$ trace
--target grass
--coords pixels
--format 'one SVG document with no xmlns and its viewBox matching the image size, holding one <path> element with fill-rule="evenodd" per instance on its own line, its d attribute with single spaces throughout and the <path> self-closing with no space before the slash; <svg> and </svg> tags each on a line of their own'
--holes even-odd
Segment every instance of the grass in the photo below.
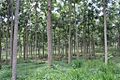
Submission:
<svg viewBox="0 0 120 80">
<path fill-rule="evenodd" d="M 27 63 L 21 63 L 17 65 L 17 80 L 120 80 L 120 61 L 119 63 L 120 58 L 115 58 L 110 60 L 108 65 L 106 65 L 100 60 L 75 60 L 70 64 L 66 64 L 65 61 L 55 61 L 51 69 L 48 68 L 46 63 L 39 63 L 39 60 L 36 64 L 34 61 L 30 61 Z M 10 65 L 4 65 L 2 70 L 0 70 L 0 80 L 10 80 L 11 78 L 11 70 L 9 66 Z M 118 60 L 115 60 L 116 59 Z"/>
</svg>

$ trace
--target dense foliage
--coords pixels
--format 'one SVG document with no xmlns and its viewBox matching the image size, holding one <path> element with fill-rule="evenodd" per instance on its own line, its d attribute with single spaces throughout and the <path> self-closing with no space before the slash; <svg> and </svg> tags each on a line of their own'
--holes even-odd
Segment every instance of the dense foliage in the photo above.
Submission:
<svg viewBox="0 0 120 80">
<path fill-rule="evenodd" d="M 18 72 L 17 80 L 119 80 L 120 78 L 120 63 L 116 63 L 112 61 L 110 61 L 108 65 L 106 65 L 100 60 L 90 60 L 88 61 L 84 60 L 76 61 L 76 60 L 74 61 L 70 64 L 69 65 L 61 61 L 59 62 L 55 62 L 52 68 L 50 69 L 45 65 L 47 64 L 41 64 L 40 62 L 34 63 L 32 62 L 34 61 L 30 61 L 27 63 L 18 64 L 18 68 L 17 72 Z M 10 76 L 11 76 L 10 72 L 10 68 L 7 64 L 5 67 L 4 65 L 4 69 L 0 71 L 0 79 L 5 80 L 10 80 Z M 80 65 L 77 64 L 81 63 L 80 64 Z"/>
</svg>

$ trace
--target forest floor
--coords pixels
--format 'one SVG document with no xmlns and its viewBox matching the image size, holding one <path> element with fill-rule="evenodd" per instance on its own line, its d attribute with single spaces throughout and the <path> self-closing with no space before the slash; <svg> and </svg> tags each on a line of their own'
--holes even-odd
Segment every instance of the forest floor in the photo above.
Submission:
<svg viewBox="0 0 120 80">
<path fill-rule="evenodd" d="M 88 60 L 80 59 L 79 61 L 75 60 L 73 60 L 71 64 L 66 64 L 64 60 L 62 61 L 54 61 L 54 63 L 51 69 L 48 68 L 46 63 L 39 61 L 36 62 L 36 61 L 29 60 L 26 64 L 26 62 L 22 62 L 17 65 L 17 80 L 120 80 L 120 57 L 115 57 L 111 59 L 110 58 L 108 65 L 105 65 L 103 61 L 99 59 L 100 60 Z M 9 65 L 4 65 L 2 70 L 0 70 L 0 80 L 10 80 L 11 76 L 11 70 Z"/>
</svg>

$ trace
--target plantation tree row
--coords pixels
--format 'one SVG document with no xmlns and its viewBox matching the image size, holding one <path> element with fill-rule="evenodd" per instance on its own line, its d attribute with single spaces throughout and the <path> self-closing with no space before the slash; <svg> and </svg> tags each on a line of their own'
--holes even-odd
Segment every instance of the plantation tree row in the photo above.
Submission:
<svg viewBox="0 0 120 80">
<path fill-rule="evenodd" d="M 82 57 L 86 59 L 93 59 L 98 58 L 100 52 L 101 53 L 100 58 L 103 58 L 106 64 L 108 63 L 108 60 L 111 55 L 114 56 L 119 56 L 120 54 L 120 24 L 120 1 L 118 0 L 4 0 L 0 1 L 0 69 L 2 68 L 2 64 L 7 63 L 5 64 L 10 64 L 12 68 L 12 80 L 16 80 L 16 74 L 17 66 L 16 68 L 17 60 L 18 59 L 23 59 L 27 62 L 28 59 L 36 59 L 36 60 L 40 59 L 44 60 L 48 59 L 48 64 L 50 68 L 52 65 L 52 61 L 55 60 L 60 60 L 65 59 L 69 63 L 71 63 L 72 59 L 77 58 L 75 59 L 79 59 Z M 111 49 L 115 49 L 113 53 L 109 53 Z"/>
</svg>

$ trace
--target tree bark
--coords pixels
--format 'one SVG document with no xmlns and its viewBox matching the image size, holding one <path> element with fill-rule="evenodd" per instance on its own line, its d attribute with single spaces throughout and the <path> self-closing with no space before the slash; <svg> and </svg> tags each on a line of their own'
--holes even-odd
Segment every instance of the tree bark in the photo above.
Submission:
<svg viewBox="0 0 120 80">
<path fill-rule="evenodd" d="M 119 25 L 117 25 L 118 27 L 117 26 L 118 32 L 118 41 L 117 48 L 119 54 L 120 51 L 120 29 Z"/>
<path fill-rule="evenodd" d="M 16 0 L 16 5 L 15 16 L 15 20 L 14 31 L 14 35 L 13 48 L 13 55 L 12 68 L 12 80 L 16 80 L 17 74 L 16 70 L 17 66 L 17 45 L 18 31 L 18 27 L 19 17 L 18 13 L 19 15 L 19 0 Z"/>
<path fill-rule="evenodd" d="M 70 19 L 70 23 L 68 27 L 69 27 L 69 31 L 68 42 L 68 64 L 72 63 L 71 62 L 71 54 L 72 56 L 71 52 L 72 48 L 71 50 L 71 13 L 70 15 L 71 11 L 71 4 L 70 6 L 71 2 L 70 0 L 69 3 L 69 11 Z"/>
<path fill-rule="evenodd" d="M 12 67 L 12 63 L 13 55 L 12 57 L 13 53 L 13 37 L 14 33 L 13 30 L 14 32 L 13 19 L 13 0 L 10 0 L 10 9 L 11 21 L 11 26 L 10 39 L 10 56 L 11 56 L 10 60 L 10 64 Z"/>
<path fill-rule="evenodd" d="M 43 28 L 42 35 L 42 48 L 43 58 L 45 56 L 44 51 L 44 30 Z"/>
<path fill-rule="evenodd" d="M 2 51 L 2 47 L 1 43 L 2 39 L 1 41 L 2 37 L 1 39 L 2 34 L 1 33 L 1 29 L 0 32 L 0 70 L 2 67 L 2 61 L 1 57 L 3 57 L 1 55 Z"/>
<path fill-rule="evenodd" d="M 71 29 L 69 25 L 69 35 L 68 46 L 69 50 L 68 48 L 68 64 L 72 63 L 71 62 Z"/>
<path fill-rule="evenodd" d="M 106 12 L 106 0 L 103 1 L 104 6 L 103 10 L 104 18 L 104 46 L 105 50 L 104 48 L 105 52 L 105 64 L 109 63 L 108 62 L 108 53 L 107 40 L 107 25 Z"/>
<path fill-rule="evenodd" d="M 8 45 L 9 41 L 9 29 L 11 25 L 10 23 L 11 11 L 10 6 L 11 8 L 10 1 L 9 0 L 5 0 L 7 1 L 7 6 L 8 4 L 7 8 L 8 6 L 7 11 L 7 17 L 8 21 L 7 22 L 7 26 L 6 39 L 6 64 L 8 60 L 9 47 L 9 43 Z"/>
<path fill-rule="evenodd" d="M 78 41 L 78 26 L 76 26 L 76 19 L 75 21 L 75 25 L 74 23 L 75 29 L 75 38 L 76 36 L 75 43 L 76 51 L 77 59 L 79 59 L 79 54 Z M 75 10 L 76 6 L 74 2 L 74 4 L 74 10 L 75 20 L 76 18 L 76 12 Z"/>
<path fill-rule="evenodd" d="M 48 45 L 48 66 L 51 67 L 52 63 L 52 51 L 53 53 L 52 46 L 52 27 L 51 23 L 52 25 L 51 20 L 51 0 L 48 0 L 48 10 L 47 23 L 47 31 Z"/>
<path fill-rule="evenodd" d="M 26 25 L 24 33 L 24 60 L 27 60 L 28 56 L 28 27 L 26 22 Z"/>
<path fill-rule="evenodd" d="M 2 27 L 1 29 L 2 25 L 2 20 L 0 16 L 0 27 L 1 25 L 0 30 L 0 70 L 2 67 L 2 55 L 1 57 L 2 51 L 2 43 L 1 45 L 2 41 Z"/>
</svg>

